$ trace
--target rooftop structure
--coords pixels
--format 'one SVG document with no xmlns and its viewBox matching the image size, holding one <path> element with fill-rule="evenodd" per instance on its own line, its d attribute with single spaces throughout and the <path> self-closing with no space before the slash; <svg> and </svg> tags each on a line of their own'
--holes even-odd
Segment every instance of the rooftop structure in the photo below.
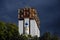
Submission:
<svg viewBox="0 0 60 40">
<path fill-rule="evenodd" d="M 34 8 L 20 8 L 22 9 L 18 9 L 18 19 L 20 19 L 20 20 L 25 18 L 34 19 L 35 19 L 39 28 L 40 24 L 40 21 L 38 17 L 37 12 Z"/>
</svg>

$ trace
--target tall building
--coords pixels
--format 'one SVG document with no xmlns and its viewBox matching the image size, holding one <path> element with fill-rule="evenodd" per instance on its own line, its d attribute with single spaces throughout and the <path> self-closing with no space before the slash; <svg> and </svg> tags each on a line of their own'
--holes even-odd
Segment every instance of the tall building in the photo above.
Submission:
<svg viewBox="0 0 60 40">
<path fill-rule="evenodd" d="M 40 37 L 40 21 L 38 17 L 37 12 L 34 8 L 20 8 L 22 9 L 18 9 L 18 24 L 20 36 L 21 34 L 25 34 L 29 35 L 30 34 L 32 36 L 36 36 Z"/>
</svg>

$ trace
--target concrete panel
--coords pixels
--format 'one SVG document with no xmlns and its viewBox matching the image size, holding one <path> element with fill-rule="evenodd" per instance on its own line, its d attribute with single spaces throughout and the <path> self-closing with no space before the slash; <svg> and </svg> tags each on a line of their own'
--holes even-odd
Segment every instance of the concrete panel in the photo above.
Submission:
<svg viewBox="0 0 60 40">
<path fill-rule="evenodd" d="M 19 20 L 18 23 L 19 31 L 20 35 L 23 34 L 23 20 Z"/>
<path fill-rule="evenodd" d="M 27 34 L 29 34 L 29 18 L 24 18 L 24 22 L 25 32 Z"/>
<path fill-rule="evenodd" d="M 36 36 L 37 34 L 38 38 L 40 36 L 40 32 L 37 25 L 35 20 L 30 20 L 30 33 L 32 36 Z"/>
</svg>

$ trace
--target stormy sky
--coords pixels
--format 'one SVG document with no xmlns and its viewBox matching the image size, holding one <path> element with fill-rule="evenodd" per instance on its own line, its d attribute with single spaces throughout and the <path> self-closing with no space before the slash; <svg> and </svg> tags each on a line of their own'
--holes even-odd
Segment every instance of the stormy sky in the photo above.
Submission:
<svg viewBox="0 0 60 40">
<path fill-rule="evenodd" d="M 0 21 L 9 22 L 10 22 L 18 24 L 18 18 L 17 17 L 18 13 L 17 12 L 18 8 L 31 7 L 33 7 L 37 10 L 39 18 L 40 18 L 40 24 L 41 34 L 43 34 L 43 33 L 48 31 L 52 33 L 58 33 L 56 34 L 60 35 L 60 0 L 0 0 Z"/>
</svg>

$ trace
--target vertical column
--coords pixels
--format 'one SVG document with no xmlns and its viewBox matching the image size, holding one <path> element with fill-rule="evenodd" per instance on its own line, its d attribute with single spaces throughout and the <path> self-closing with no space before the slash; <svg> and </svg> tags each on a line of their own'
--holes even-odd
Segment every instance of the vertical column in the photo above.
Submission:
<svg viewBox="0 0 60 40">
<path fill-rule="evenodd" d="M 19 32 L 20 35 L 23 34 L 23 20 L 19 20 L 18 22 Z"/>
<path fill-rule="evenodd" d="M 25 34 L 29 34 L 29 18 L 24 18 L 24 24 L 25 30 Z"/>
</svg>

